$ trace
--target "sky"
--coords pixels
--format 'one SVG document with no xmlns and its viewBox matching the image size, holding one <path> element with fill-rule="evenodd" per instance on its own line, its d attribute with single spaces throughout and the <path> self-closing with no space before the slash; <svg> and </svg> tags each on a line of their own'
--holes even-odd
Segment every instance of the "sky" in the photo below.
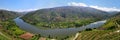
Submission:
<svg viewBox="0 0 120 40">
<path fill-rule="evenodd" d="M 94 8 L 105 11 L 120 11 L 120 0 L 0 0 L 0 9 L 10 10 L 15 11 L 21 12 L 26 11 L 31 11 L 45 8 L 50 8 L 64 6 L 81 6 Z"/>
</svg>

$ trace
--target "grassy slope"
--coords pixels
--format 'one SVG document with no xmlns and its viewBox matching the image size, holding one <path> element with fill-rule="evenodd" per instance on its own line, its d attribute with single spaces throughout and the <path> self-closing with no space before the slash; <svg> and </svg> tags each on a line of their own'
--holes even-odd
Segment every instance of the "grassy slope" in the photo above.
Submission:
<svg viewBox="0 0 120 40">
<path fill-rule="evenodd" d="M 120 40 L 120 32 L 115 32 L 119 30 L 120 30 L 120 25 L 119 27 L 120 23 L 120 19 L 119 16 L 120 18 L 120 13 L 118 13 L 118 14 L 110 18 L 101 28 L 96 30 L 97 29 L 95 29 L 91 31 L 85 31 L 81 32 L 76 40 Z M 101 29 L 103 30 L 100 30 Z"/>
<path fill-rule="evenodd" d="M 1 32 L 0 33 L 0 40 L 12 40 L 10 38 L 5 35 Z"/>
<path fill-rule="evenodd" d="M 15 18 L 19 16 L 16 12 L 8 11 L 7 10 L 0 10 L 0 32 L 5 35 L 4 36 L 3 35 L 0 36 L 0 39 L 3 40 L 4 39 L 4 40 L 8 40 L 8 38 L 11 38 L 9 40 L 11 39 L 11 40 L 21 39 L 21 38 L 19 38 L 19 35 L 23 34 L 25 31 L 24 31 L 18 28 L 18 27 L 13 20 Z M 7 36 L 5 37 L 5 36 Z M 7 38 L 6 38 L 7 37 Z"/>
<path fill-rule="evenodd" d="M 21 39 L 18 37 L 26 31 L 24 31 L 18 28 L 18 26 L 13 22 L 15 21 L 10 20 L 8 21 L 2 22 L 0 23 L 2 26 L 2 30 L 0 30 L 2 32 L 6 34 L 6 36 L 7 36 L 13 39 Z"/>
<path fill-rule="evenodd" d="M 2 35 L 0 35 L 0 40 L 10 40 Z"/>
<path fill-rule="evenodd" d="M 115 39 L 119 40 L 120 38 L 120 32 L 117 32 L 109 30 L 96 30 L 92 31 L 85 31 L 80 33 L 82 34 L 79 34 L 78 38 L 75 40 L 108 40 Z"/>
</svg>

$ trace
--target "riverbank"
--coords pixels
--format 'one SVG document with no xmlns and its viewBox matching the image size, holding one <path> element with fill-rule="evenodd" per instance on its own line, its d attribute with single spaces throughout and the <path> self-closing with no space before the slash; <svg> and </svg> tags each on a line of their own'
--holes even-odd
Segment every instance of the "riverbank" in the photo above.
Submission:
<svg viewBox="0 0 120 40">
<path fill-rule="evenodd" d="M 57 38 L 63 38 L 63 37 L 75 35 L 77 32 L 84 30 L 88 28 L 97 28 L 104 24 L 106 21 L 107 20 L 95 22 L 85 26 L 77 28 L 71 28 L 57 29 L 51 29 L 45 30 L 37 28 L 36 27 L 25 22 L 21 19 L 19 18 L 17 18 L 15 19 L 14 20 L 18 26 L 22 29 L 31 33 L 38 34 L 39 34 L 43 37 Z"/>
</svg>

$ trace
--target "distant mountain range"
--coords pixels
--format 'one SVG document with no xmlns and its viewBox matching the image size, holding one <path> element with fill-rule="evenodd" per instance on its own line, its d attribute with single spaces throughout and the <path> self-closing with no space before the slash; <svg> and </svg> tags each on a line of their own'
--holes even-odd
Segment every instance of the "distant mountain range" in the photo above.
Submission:
<svg viewBox="0 0 120 40">
<path fill-rule="evenodd" d="M 47 26 L 47 24 L 50 25 L 53 23 L 54 24 L 56 24 L 57 21 L 57 23 L 62 22 L 75 22 L 79 20 L 79 21 L 86 20 L 88 21 L 89 20 L 88 24 L 90 21 L 96 21 L 108 18 L 108 16 L 109 18 L 111 14 L 107 12 L 103 11 L 88 7 L 76 6 L 62 6 L 64 7 L 60 7 L 50 8 L 42 9 L 30 12 L 29 12 L 21 18 L 23 19 L 23 20 L 29 23 L 33 24 L 37 25 L 35 24 L 41 23 L 45 23 Z M 48 24 L 49 23 L 51 24 Z"/>
<path fill-rule="evenodd" d="M 41 9 L 36 11 L 30 12 L 23 17 L 23 18 L 27 18 L 25 19 L 31 18 L 36 20 L 37 21 L 41 21 L 39 20 L 46 21 L 50 21 L 63 20 L 65 19 L 72 20 L 76 18 L 78 19 L 85 18 L 92 18 L 103 19 L 107 17 L 109 17 L 110 14 L 104 11 L 98 10 L 93 8 L 85 7 L 71 6 L 65 6 L 63 7 L 58 7 L 45 9 Z M 36 18 L 37 19 L 35 19 L 35 18 Z"/>
</svg>

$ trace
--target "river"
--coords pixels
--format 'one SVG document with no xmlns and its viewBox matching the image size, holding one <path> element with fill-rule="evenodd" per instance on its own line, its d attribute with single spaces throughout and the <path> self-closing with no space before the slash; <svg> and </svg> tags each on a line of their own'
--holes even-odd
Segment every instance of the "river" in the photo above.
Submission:
<svg viewBox="0 0 120 40">
<path fill-rule="evenodd" d="M 36 27 L 25 22 L 21 19 L 19 17 L 15 19 L 14 18 L 15 23 L 20 27 L 18 28 L 22 28 L 21 29 L 26 31 L 29 32 L 36 34 L 39 34 L 44 37 L 63 37 L 73 35 L 75 35 L 77 32 L 85 30 L 87 28 L 97 28 L 104 24 L 106 21 L 107 20 L 99 21 L 95 22 L 88 25 L 76 28 L 70 28 L 56 29 L 50 29 L 46 30 L 40 29 Z"/>
</svg>

